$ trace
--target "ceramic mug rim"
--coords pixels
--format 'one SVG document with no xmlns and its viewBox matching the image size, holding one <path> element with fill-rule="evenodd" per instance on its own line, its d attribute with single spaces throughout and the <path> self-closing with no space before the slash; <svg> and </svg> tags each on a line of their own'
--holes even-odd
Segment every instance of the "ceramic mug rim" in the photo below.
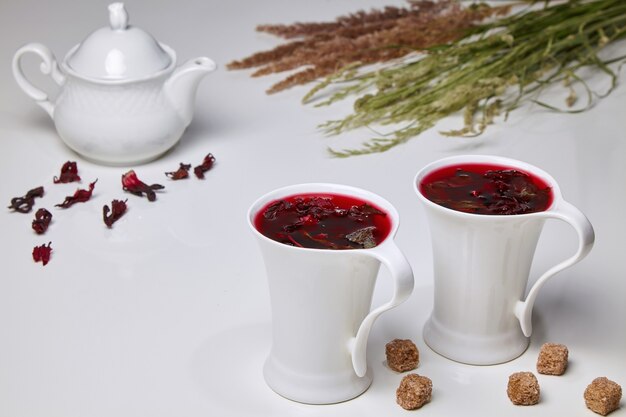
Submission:
<svg viewBox="0 0 626 417">
<path fill-rule="evenodd" d="M 247 222 L 249 227 L 256 236 L 263 241 L 281 248 L 285 250 L 291 250 L 299 252 L 305 252 L 343 255 L 351 253 L 361 253 L 367 251 L 372 251 L 386 244 L 394 238 L 399 226 L 399 214 L 395 207 L 388 201 L 379 195 L 364 189 L 352 186 L 334 183 L 302 183 L 285 186 L 275 189 L 264 194 L 255 200 L 250 206 L 247 212 Z M 282 198 L 297 194 L 307 194 L 324 193 L 343 195 L 358 198 L 375 204 L 386 212 L 391 222 L 391 226 L 388 234 L 378 245 L 372 248 L 359 248 L 340 250 L 332 249 L 297 247 L 284 244 L 270 238 L 261 233 L 254 225 L 254 219 L 259 211 L 270 202 Z"/>
<path fill-rule="evenodd" d="M 562 198 L 561 192 L 558 184 L 552 176 L 542 169 L 538 167 L 523 161 L 503 156 L 478 154 L 480 155 L 459 155 L 446 157 L 430 162 L 419 170 L 413 179 L 413 189 L 422 203 L 429 207 L 442 212 L 468 219 L 488 219 L 492 222 L 495 218 L 500 219 L 516 219 L 536 217 L 542 217 L 545 213 L 553 211 L 557 208 Z M 548 184 L 551 190 L 552 198 L 552 202 L 545 210 L 529 213 L 506 215 L 500 215 L 469 213 L 456 210 L 442 206 L 433 202 L 424 196 L 420 190 L 419 185 L 424 177 L 433 170 L 464 163 L 488 163 L 507 167 L 520 169 L 539 177 Z"/>
</svg>

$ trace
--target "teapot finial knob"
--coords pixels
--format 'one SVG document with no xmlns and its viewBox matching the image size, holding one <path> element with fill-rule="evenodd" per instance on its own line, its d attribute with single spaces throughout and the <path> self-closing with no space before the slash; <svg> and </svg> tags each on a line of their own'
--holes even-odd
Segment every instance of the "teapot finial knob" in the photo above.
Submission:
<svg viewBox="0 0 626 417">
<path fill-rule="evenodd" d="M 109 11 L 110 25 L 113 30 L 125 30 L 128 26 L 128 13 L 127 13 L 123 3 L 119 2 L 108 5 Z"/>
</svg>

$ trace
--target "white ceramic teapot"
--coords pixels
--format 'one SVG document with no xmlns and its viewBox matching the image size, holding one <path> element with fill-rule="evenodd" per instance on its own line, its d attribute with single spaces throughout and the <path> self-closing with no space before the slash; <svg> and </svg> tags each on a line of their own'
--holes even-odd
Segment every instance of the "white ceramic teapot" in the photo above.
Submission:
<svg viewBox="0 0 626 417">
<path fill-rule="evenodd" d="M 217 67 L 211 59 L 205 57 L 193 58 L 176 69 L 176 54 L 171 48 L 157 41 L 145 31 L 128 25 L 128 15 L 122 3 L 109 4 L 110 26 L 99 29 L 92 33 L 81 43 L 72 48 L 59 65 L 48 48 L 38 43 L 28 44 L 18 50 L 13 58 L 13 72 L 19 86 L 51 116 L 59 134 L 68 146 L 87 159 L 109 165 L 127 165 L 147 162 L 158 157 L 177 143 L 192 119 L 195 97 L 199 81 Z M 62 89 L 54 101 L 27 80 L 20 66 L 21 57 L 29 51 L 39 55 L 43 61 L 40 68 L 43 73 L 49 75 Z"/>
</svg>

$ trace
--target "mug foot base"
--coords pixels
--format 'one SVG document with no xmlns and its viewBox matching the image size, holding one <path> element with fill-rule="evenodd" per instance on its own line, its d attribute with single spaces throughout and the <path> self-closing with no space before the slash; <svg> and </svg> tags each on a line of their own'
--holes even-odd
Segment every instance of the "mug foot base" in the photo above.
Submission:
<svg viewBox="0 0 626 417">
<path fill-rule="evenodd" d="M 494 365 L 508 362 L 522 355 L 528 347 L 530 339 L 523 335 L 519 327 L 510 332 L 488 336 L 463 334 L 448 330 L 431 317 L 424 326 L 423 337 L 426 344 L 435 352 L 454 361 L 471 365 Z"/>
<path fill-rule="evenodd" d="M 283 397 L 293 401 L 308 404 L 332 404 L 346 401 L 357 397 L 367 390 L 372 382 L 371 372 L 368 368 L 365 377 L 358 377 L 351 368 L 348 372 L 329 375 L 300 375 L 281 366 L 270 357 L 264 365 L 263 372 L 266 383 L 272 390 Z"/>
</svg>

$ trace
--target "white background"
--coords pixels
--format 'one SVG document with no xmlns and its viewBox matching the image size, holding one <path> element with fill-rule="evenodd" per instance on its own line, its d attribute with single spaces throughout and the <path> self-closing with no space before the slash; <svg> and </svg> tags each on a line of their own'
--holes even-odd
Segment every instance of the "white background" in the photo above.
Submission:
<svg viewBox="0 0 626 417">
<path fill-rule="evenodd" d="M 369 1 L 128 1 L 130 20 L 176 50 L 180 61 L 206 54 L 221 66 L 204 80 L 198 92 L 195 117 L 179 145 L 155 163 L 134 167 L 142 180 L 167 186 L 154 203 L 121 192 L 120 176 L 128 169 L 96 166 L 70 151 L 59 138 L 49 117 L 18 89 L 10 70 L 12 55 L 22 44 L 39 40 L 60 58 L 91 31 L 107 24 L 106 1 L 25 1 L 0 2 L 0 199 L 6 203 L 36 186 L 45 185 L 46 195 L 35 204 L 52 210 L 54 219 L 46 236 L 36 236 L 29 226 L 34 214 L 0 213 L 0 417 L 199 416 L 400 416 L 409 413 L 395 404 L 395 391 L 402 376 L 384 366 L 384 344 L 394 338 L 411 338 L 422 352 L 418 372 L 433 379 L 433 401 L 416 413 L 433 416 L 542 415 L 592 416 L 583 401 L 583 390 L 598 375 L 626 384 L 626 261 L 626 221 L 626 89 L 623 85 L 589 112 L 578 115 L 557 114 L 528 105 L 475 139 L 444 138 L 436 130 L 460 126 L 461 117 L 449 118 L 434 129 L 386 153 L 345 159 L 329 158 L 326 146 L 350 147 L 372 136 L 367 128 L 327 139 L 315 126 L 350 111 L 350 102 L 320 109 L 299 104 L 307 88 L 296 88 L 270 97 L 263 92 L 280 76 L 251 79 L 248 71 L 225 71 L 225 63 L 277 45 L 278 39 L 253 31 L 256 24 L 330 20 L 337 15 L 387 3 Z M 367 189 L 388 199 L 400 212 L 401 224 L 396 240 L 414 268 L 417 286 L 408 302 L 382 316 L 373 328 L 367 357 L 375 378 L 371 388 L 353 401 L 327 406 L 302 405 L 281 398 L 264 385 L 261 368 L 270 346 L 270 312 L 262 259 L 244 219 L 247 208 L 257 197 L 274 188 L 302 182 L 337 182 Z M 536 302 L 532 342 L 524 356 L 502 366 L 476 367 L 454 363 L 432 352 L 421 339 L 421 328 L 431 309 L 433 285 L 429 234 L 424 213 L 412 191 L 411 181 L 419 168 L 440 157 L 468 153 L 497 154 L 526 161 L 547 170 L 560 184 L 564 197 L 587 215 L 596 229 L 596 245 L 585 261 L 561 273 L 546 285 Z M 513 407 L 505 393 L 509 373 L 534 369 L 539 346 L 548 341 L 567 344 L 571 363 L 564 377 L 539 376 L 542 392 L 541 403 L 532 407 Z M 564 224 L 549 221 L 540 240 L 530 280 L 576 250 L 575 233 Z M 162 173 L 177 169 L 179 162 L 198 164 L 211 151 L 218 161 L 205 180 L 169 181 Z M 128 198 L 129 212 L 109 231 L 101 221 L 101 208 L 115 198 Z M 52 206 L 98 177 L 93 199 L 64 211 Z M 66 160 L 77 160 L 83 184 L 52 185 L 52 179 Z M 52 240 L 53 258 L 45 268 L 31 260 L 32 247 Z M 390 297 L 389 276 L 382 269 L 373 299 L 376 306 Z M 24 59 L 26 72 L 51 92 L 56 88 L 37 73 L 37 59 Z M 551 98 L 559 105 L 568 93 L 556 88 Z M 606 78 L 589 80 L 601 90 L 607 85 Z"/>
</svg>

